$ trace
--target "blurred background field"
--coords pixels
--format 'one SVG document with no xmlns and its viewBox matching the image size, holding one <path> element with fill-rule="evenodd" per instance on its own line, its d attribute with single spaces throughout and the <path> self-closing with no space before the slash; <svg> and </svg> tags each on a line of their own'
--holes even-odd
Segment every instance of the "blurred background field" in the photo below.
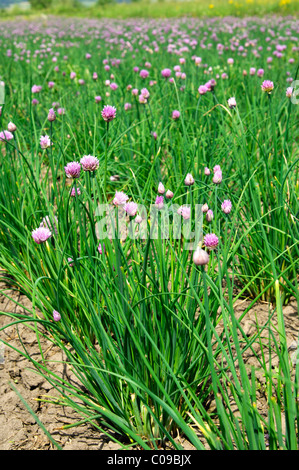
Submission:
<svg viewBox="0 0 299 470">
<path fill-rule="evenodd" d="M 299 0 L 204 0 L 200 1 L 188 0 L 179 1 L 167 0 L 67 0 L 32 0 L 28 1 L 14 0 L 0 0 L 0 15 L 1 19 L 19 16 L 33 17 L 42 13 L 46 14 L 80 16 L 98 18 L 105 17 L 114 18 L 146 17 L 161 18 L 187 16 L 197 17 L 230 16 L 253 16 L 251 15 L 263 16 L 271 14 L 288 15 L 298 15 L 299 9 Z"/>
</svg>

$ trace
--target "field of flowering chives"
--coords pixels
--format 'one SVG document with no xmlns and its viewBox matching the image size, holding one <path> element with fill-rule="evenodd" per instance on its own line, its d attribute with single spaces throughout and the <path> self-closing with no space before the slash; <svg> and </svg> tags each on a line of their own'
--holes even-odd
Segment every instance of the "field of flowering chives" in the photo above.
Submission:
<svg viewBox="0 0 299 470">
<path fill-rule="evenodd" d="M 31 357 L 26 348 L 17 351 L 59 392 L 58 404 L 72 406 L 83 418 L 125 448 L 160 449 L 168 445 L 182 450 L 176 436 L 181 435 L 196 449 L 298 449 L 298 384 L 299 362 L 291 363 L 286 337 L 283 308 L 298 298 L 299 207 L 298 198 L 299 20 L 293 17 L 263 18 L 119 20 L 58 19 L 0 22 L 0 259 L 2 295 L 12 288 L 29 298 L 32 306 L 26 313 L 5 313 L 12 325 L 26 325 L 35 332 L 38 345 L 44 336 L 64 352 L 69 366 L 81 385 L 75 386 L 53 372 L 40 345 L 40 358 Z M 248 336 L 240 325 L 250 308 L 261 303 L 270 307 L 267 322 L 259 323 L 253 336 Z M 263 376 L 263 387 L 267 408 L 266 416 L 261 413 L 257 404 L 258 375 Z M 240 318 L 235 315 L 235 304 L 241 299 L 249 300 Z M 256 367 L 247 367 L 244 354 L 254 356 Z M 213 412 L 207 407 L 213 401 Z"/>
</svg>

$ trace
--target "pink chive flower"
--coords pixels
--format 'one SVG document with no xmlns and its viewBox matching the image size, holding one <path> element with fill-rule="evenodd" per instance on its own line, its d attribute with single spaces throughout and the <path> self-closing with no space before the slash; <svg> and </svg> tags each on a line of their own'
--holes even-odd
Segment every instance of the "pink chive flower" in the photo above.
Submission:
<svg viewBox="0 0 299 470">
<path fill-rule="evenodd" d="M 106 105 L 103 109 L 101 114 L 102 114 L 103 119 L 107 122 L 109 122 L 116 118 L 116 109 L 114 106 Z"/>
<path fill-rule="evenodd" d="M 288 87 L 286 90 L 286 96 L 287 98 L 291 98 L 292 97 L 293 89 L 292 87 Z"/>
<path fill-rule="evenodd" d="M 222 211 L 226 214 L 229 214 L 230 213 L 232 208 L 232 204 L 230 200 L 224 200 L 222 204 L 221 203 L 221 207 Z"/>
<path fill-rule="evenodd" d="M 90 155 L 86 155 L 81 158 L 80 163 L 81 164 L 84 171 L 95 171 L 98 169 L 99 165 L 99 160 L 94 156 Z"/>
<path fill-rule="evenodd" d="M 140 91 L 136 88 L 133 88 L 131 93 L 132 93 L 133 96 L 137 96 L 139 92 Z"/>
<path fill-rule="evenodd" d="M 132 107 L 131 103 L 125 103 L 124 106 L 124 110 L 127 111 L 131 109 Z"/>
<path fill-rule="evenodd" d="M 233 97 L 232 97 L 228 99 L 228 104 L 229 108 L 233 109 L 234 108 L 237 106 L 236 99 Z"/>
<path fill-rule="evenodd" d="M 269 80 L 265 80 L 265 82 L 264 80 L 261 86 L 262 91 L 265 92 L 269 94 L 273 91 L 274 87 L 274 86 L 273 82 Z"/>
<path fill-rule="evenodd" d="M 53 108 L 51 108 L 48 113 L 48 121 L 51 122 L 55 121 L 56 117 L 56 116 L 55 112 Z"/>
<path fill-rule="evenodd" d="M 174 110 L 172 113 L 172 117 L 175 121 L 176 120 L 180 118 L 180 112 L 178 110 Z"/>
<path fill-rule="evenodd" d="M 71 197 L 75 197 L 76 195 L 76 190 L 74 186 L 73 188 L 72 188 L 70 193 Z M 81 192 L 80 188 L 77 188 L 77 195 L 80 195 L 81 193 Z"/>
<path fill-rule="evenodd" d="M 222 171 L 218 170 L 219 171 L 215 171 L 213 178 L 213 183 L 218 184 L 220 184 L 222 181 Z"/>
<path fill-rule="evenodd" d="M 126 204 L 129 198 L 124 192 L 116 192 L 115 196 L 113 200 L 113 204 L 116 206 L 122 206 Z"/>
<path fill-rule="evenodd" d="M 149 98 L 150 94 L 148 90 L 146 89 L 148 88 L 142 88 L 140 94 L 141 92 L 141 95 L 145 97 L 147 99 Z"/>
<path fill-rule="evenodd" d="M 198 89 L 199 94 L 202 95 L 206 94 L 209 90 L 207 89 L 209 88 L 204 85 L 200 85 Z"/>
<path fill-rule="evenodd" d="M 139 97 L 139 103 L 144 104 L 148 103 L 147 102 L 147 99 L 144 95 L 140 94 Z"/>
<path fill-rule="evenodd" d="M 219 240 L 217 236 L 213 233 L 209 234 L 207 234 L 204 238 L 204 245 L 209 249 L 214 249 L 218 246 Z"/>
<path fill-rule="evenodd" d="M 104 244 L 99 243 L 98 248 L 97 248 L 100 255 L 101 255 L 104 253 L 105 255 L 106 251 L 105 244 L 103 243 Z"/>
<path fill-rule="evenodd" d="M 73 80 L 74 80 L 75 77 L 76 79 L 76 72 L 71 72 L 70 75 L 70 79 Z"/>
<path fill-rule="evenodd" d="M 167 190 L 166 194 L 165 195 L 166 198 L 168 199 L 172 199 L 174 195 L 174 194 L 171 190 Z"/>
<path fill-rule="evenodd" d="M 165 78 L 169 78 L 171 75 L 171 69 L 167 68 L 166 68 L 161 71 L 161 75 Z"/>
<path fill-rule="evenodd" d="M 257 71 L 257 75 L 258 77 L 262 77 L 264 74 L 264 69 L 258 69 Z"/>
<path fill-rule="evenodd" d="M 31 89 L 32 93 L 38 93 L 42 90 L 42 86 L 38 85 L 33 85 Z"/>
<path fill-rule="evenodd" d="M 70 267 L 73 267 L 74 266 L 73 261 L 74 260 L 70 257 L 68 257 L 67 260 L 69 264 Z"/>
<path fill-rule="evenodd" d="M 204 250 L 199 247 L 197 247 L 193 254 L 193 261 L 195 265 L 206 265 L 209 261 L 209 254 Z"/>
<path fill-rule="evenodd" d="M 185 185 L 189 186 L 193 185 L 195 181 L 191 173 L 189 173 L 186 175 L 185 182 L 184 180 Z"/>
<path fill-rule="evenodd" d="M 207 167 L 205 167 L 204 172 L 205 175 L 208 176 L 209 176 L 211 172 L 209 168 Z"/>
<path fill-rule="evenodd" d="M 49 228 L 42 226 L 32 231 L 32 236 L 34 240 L 37 244 L 40 244 L 44 242 L 49 238 L 53 235 L 52 234 Z"/>
<path fill-rule="evenodd" d="M 42 149 L 46 149 L 50 147 L 51 146 L 51 142 L 49 136 L 47 135 L 43 136 L 41 136 L 40 139 L 40 144 Z"/>
<path fill-rule="evenodd" d="M 148 77 L 149 75 L 149 74 L 148 70 L 143 69 L 142 71 L 141 69 L 139 76 L 140 74 L 140 77 L 144 79 Z"/>
<path fill-rule="evenodd" d="M 118 89 L 118 85 L 117 84 L 113 82 L 114 83 L 110 83 L 110 87 L 113 91 L 114 90 Z"/>
<path fill-rule="evenodd" d="M 59 312 L 55 310 L 53 310 L 53 320 L 57 322 L 61 320 L 61 316 Z"/>
<path fill-rule="evenodd" d="M 182 216 L 184 220 L 186 220 L 190 219 L 191 211 L 190 207 L 182 206 L 178 209 L 177 213 Z"/>
<path fill-rule="evenodd" d="M 155 201 L 155 207 L 159 209 L 162 209 L 164 205 L 164 197 L 162 196 L 157 196 L 156 200 Z"/>
<path fill-rule="evenodd" d="M 97 95 L 99 96 L 95 96 L 95 102 L 98 103 L 102 100 L 101 96 Z"/>
<path fill-rule="evenodd" d="M 13 139 L 13 135 L 10 131 L 6 130 L 0 132 L 0 141 L 9 141 Z"/>
<path fill-rule="evenodd" d="M 51 81 L 49 82 L 48 83 L 48 88 L 50 89 L 54 88 L 55 84 L 55 82 Z"/>
<path fill-rule="evenodd" d="M 81 167 L 80 163 L 76 162 L 70 162 L 64 167 L 67 178 L 78 178 L 80 177 Z"/>
<path fill-rule="evenodd" d="M 137 213 L 138 208 L 138 204 L 134 202 L 129 202 L 124 205 L 124 209 L 127 214 L 132 217 L 136 215 Z"/>
</svg>

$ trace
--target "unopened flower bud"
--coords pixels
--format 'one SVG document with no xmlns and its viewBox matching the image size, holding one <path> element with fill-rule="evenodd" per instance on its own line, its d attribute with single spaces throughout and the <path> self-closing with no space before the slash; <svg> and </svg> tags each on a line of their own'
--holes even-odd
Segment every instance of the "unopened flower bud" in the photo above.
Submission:
<svg viewBox="0 0 299 470">
<path fill-rule="evenodd" d="M 209 254 L 204 250 L 198 247 L 197 247 L 193 254 L 193 261 L 197 266 L 200 265 L 204 265 L 208 263 L 209 261 Z"/>
</svg>

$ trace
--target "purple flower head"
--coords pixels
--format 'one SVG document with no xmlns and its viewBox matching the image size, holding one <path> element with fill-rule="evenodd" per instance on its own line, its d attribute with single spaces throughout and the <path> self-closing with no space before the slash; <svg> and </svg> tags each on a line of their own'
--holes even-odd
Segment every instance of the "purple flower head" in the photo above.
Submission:
<svg viewBox="0 0 299 470">
<path fill-rule="evenodd" d="M 9 141 L 13 139 L 13 134 L 7 130 L 5 130 L 0 132 L 0 141 Z"/>
<path fill-rule="evenodd" d="M 33 94 L 34 93 L 38 93 L 42 90 L 42 86 L 38 85 L 33 85 L 31 90 Z"/>
<path fill-rule="evenodd" d="M 106 251 L 105 244 L 103 243 L 104 244 L 99 243 L 98 247 L 98 251 L 101 256 L 104 252 L 105 255 Z"/>
<path fill-rule="evenodd" d="M 48 113 L 48 121 L 52 122 L 55 121 L 56 117 L 55 110 L 52 108 L 51 108 Z"/>
<path fill-rule="evenodd" d="M 183 220 L 187 220 L 190 219 L 191 211 L 190 207 L 185 206 L 181 206 L 178 210 L 177 213 L 183 217 L 185 219 Z"/>
<path fill-rule="evenodd" d="M 118 85 L 116 83 L 112 82 L 111 84 L 110 82 L 110 87 L 113 91 L 114 90 L 118 89 Z"/>
<path fill-rule="evenodd" d="M 224 200 L 221 206 L 222 211 L 226 214 L 229 214 L 230 213 L 232 208 L 232 204 L 230 200 Z"/>
<path fill-rule="evenodd" d="M 287 98 L 291 98 L 292 97 L 293 89 L 292 87 L 288 87 L 286 90 L 286 96 Z"/>
<path fill-rule="evenodd" d="M 48 82 L 48 87 L 49 89 L 54 88 L 55 84 L 53 81 L 49 81 L 51 82 Z"/>
<path fill-rule="evenodd" d="M 209 249 L 214 249 L 218 246 L 219 240 L 217 236 L 213 233 L 209 234 L 207 234 L 204 238 L 204 245 Z"/>
<path fill-rule="evenodd" d="M 76 190 L 74 186 L 73 188 L 72 188 L 70 193 L 71 197 L 75 197 L 76 195 Z M 80 195 L 81 193 L 81 192 L 80 188 L 77 188 L 77 195 Z"/>
<path fill-rule="evenodd" d="M 171 69 L 167 68 L 166 68 L 162 70 L 161 73 L 164 78 L 169 78 L 171 75 Z"/>
<path fill-rule="evenodd" d="M 257 71 L 257 75 L 258 77 L 262 77 L 264 74 L 264 69 L 258 69 Z"/>
<path fill-rule="evenodd" d="M 124 209 L 128 215 L 132 217 L 136 215 L 138 208 L 138 204 L 134 202 L 128 202 L 124 205 Z"/>
<path fill-rule="evenodd" d="M 32 236 L 34 240 L 37 244 L 40 244 L 44 242 L 53 235 L 49 229 L 49 228 L 42 226 L 32 231 Z"/>
<path fill-rule="evenodd" d="M 95 102 L 98 103 L 102 100 L 101 96 L 96 96 L 95 98 Z"/>
<path fill-rule="evenodd" d="M 126 204 L 129 198 L 124 192 L 116 192 L 115 196 L 113 200 L 113 204 L 117 206 L 122 206 Z"/>
<path fill-rule="evenodd" d="M 264 80 L 261 86 L 262 91 L 267 93 L 269 94 L 273 91 L 274 87 L 274 86 L 273 82 L 269 80 L 265 80 L 265 82 Z"/>
<path fill-rule="evenodd" d="M 132 107 L 131 103 L 125 103 L 124 106 L 125 111 L 127 111 L 131 109 Z"/>
<path fill-rule="evenodd" d="M 80 163 L 76 162 L 70 162 L 64 167 L 66 175 L 69 178 L 79 178 L 80 176 L 81 167 Z"/>
<path fill-rule="evenodd" d="M 205 167 L 204 172 L 205 175 L 207 176 L 211 175 L 209 174 L 211 173 L 209 168 L 207 167 Z"/>
<path fill-rule="evenodd" d="M 58 220 L 56 216 L 54 216 L 54 220 L 52 219 L 48 216 L 48 215 L 43 218 L 41 223 L 40 226 L 41 227 L 47 228 L 53 232 L 54 231 L 57 236 L 58 233 L 58 228 L 57 230 Z"/>
<path fill-rule="evenodd" d="M 95 171 L 98 169 L 99 165 L 99 160 L 94 156 L 90 155 L 86 155 L 81 158 L 80 163 L 81 164 L 84 171 Z"/>
<path fill-rule="evenodd" d="M 222 181 L 222 171 L 220 170 L 216 170 L 218 171 L 215 171 L 213 178 L 213 183 L 218 184 L 220 184 Z"/>
<path fill-rule="evenodd" d="M 148 77 L 149 75 L 149 74 L 148 70 L 144 69 L 142 71 L 141 69 L 139 76 L 140 74 L 140 77 L 144 79 Z"/>
<path fill-rule="evenodd" d="M 198 89 L 199 94 L 202 95 L 206 94 L 209 90 L 208 89 L 205 85 L 200 85 Z"/>
<path fill-rule="evenodd" d="M 61 316 L 59 312 L 55 310 L 53 310 L 53 318 L 55 322 L 56 320 L 56 322 L 61 320 Z"/>
<path fill-rule="evenodd" d="M 47 135 L 42 135 L 40 139 L 40 145 L 42 149 L 46 149 L 50 147 L 51 147 L 51 141 L 49 136 Z"/>
<path fill-rule="evenodd" d="M 142 88 L 140 94 L 141 92 L 141 94 L 144 98 L 148 99 L 150 95 L 149 90 L 148 92 L 147 88 Z"/>
<path fill-rule="evenodd" d="M 102 114 L 103 119 L 107 122 L 109 122 L 116 118 L 116 109 L 114 106 L 106 105 L 103 109 L 101 114 Z"/>
<path fill-rule="evenodd" d="M 174 110 L 172 113 L 172 117 L 175 121 L 176 120 L 180 118 L 180 112 L 178 110 Z"/>
<path fill-rule="evenodd" d="M 156 208 L 161 209 L 163 208 L 164 204 L 164 197 L 162 196 L 157 196 L 155 202 L 155 204 Z"/>
</svg>

